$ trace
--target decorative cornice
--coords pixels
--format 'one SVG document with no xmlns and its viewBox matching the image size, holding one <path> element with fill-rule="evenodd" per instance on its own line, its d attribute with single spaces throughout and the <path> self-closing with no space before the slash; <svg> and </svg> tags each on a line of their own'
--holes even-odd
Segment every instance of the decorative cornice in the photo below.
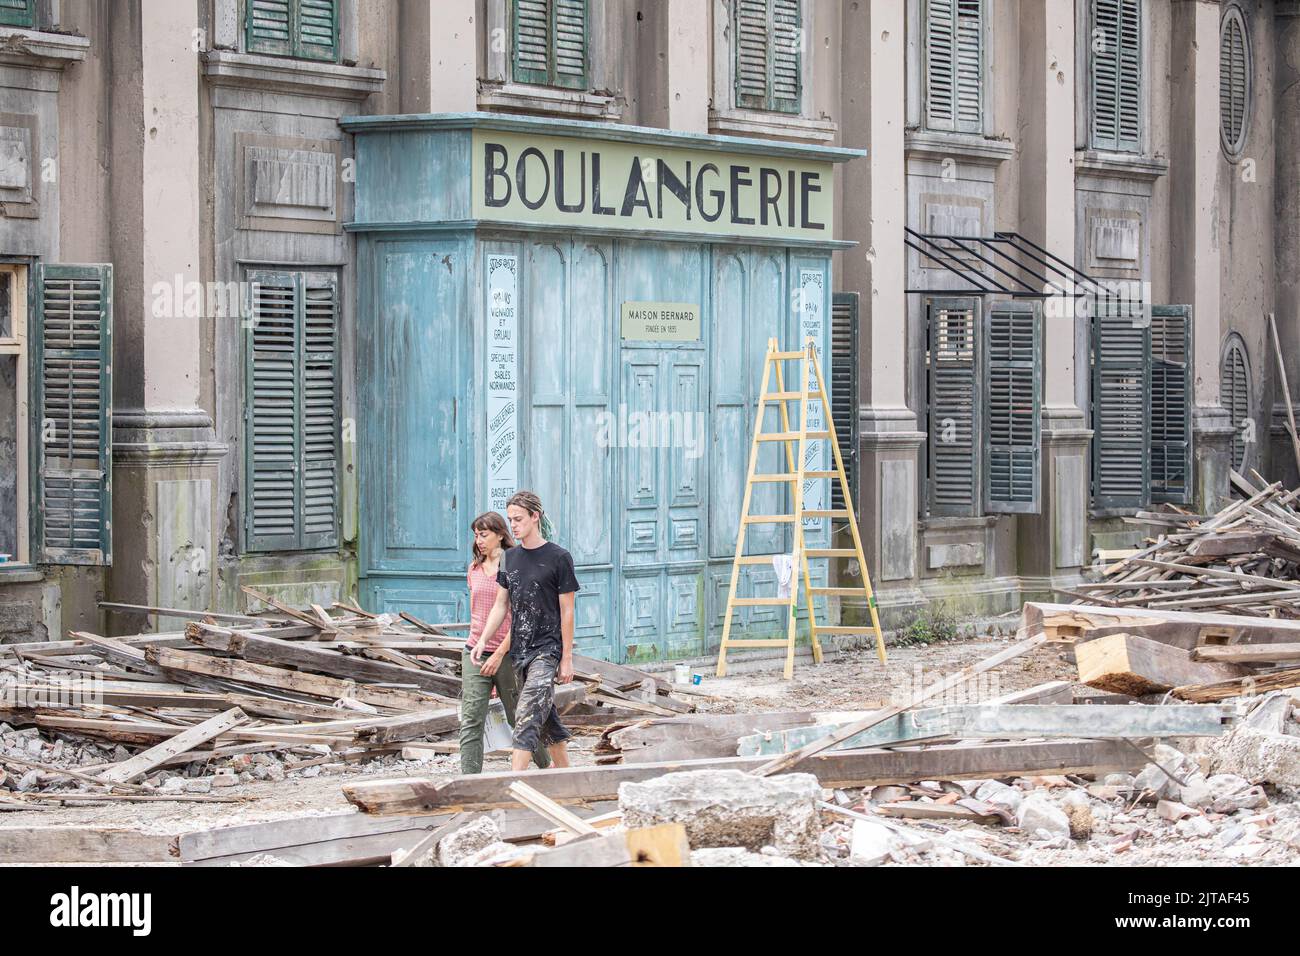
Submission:
<svg viewBox="0 0 1300 956">
<path fill-rule="evenodd" d="M 907 158 L 921 157 L 939 160 L 954 158 L 976 165 L 997 167 L 1015 155 L 1017 146 L 1011 141 L 990 138 L 975 134 L 945 132 L 920 129 L 910 129 L 905 132 L 904 145 Z"/>
<path fill-rule="evenodd" d="M 202 55 L 203 73 L 210 85 L 263 91 L 267 90 L 347 100 L 362 100 L 383 88 L 386 78 L 385 71 L 306 60 L 212 50 Z"/>
<path fill-rule="evenodd" d="M 113 412 L 113 454 L 116 465 L 157 467 L 202 465 L 220 462 L 230 447 L 214 438 L 212 418 L 202 409 L 147 410 L 143 409 L 122 409 Z"/>
<path fill-rule="evenodd" d="M 777 113 L 735 110 L 710 110 L 708 120 L 710 132 L 735 135 L 765 137 L 781 137 L 822 142 L 833 142 L 838 134 L 838 123 L 828 119 L 816 119 Z"/>
<path fill-rule="evenodd" d="M 0 28 L 0 63 L 44 69 L 61 70 L 70 63 L 84 60 L 91 44 L 86 37 L 71 34 L 8 28 Z"/>
</svg>

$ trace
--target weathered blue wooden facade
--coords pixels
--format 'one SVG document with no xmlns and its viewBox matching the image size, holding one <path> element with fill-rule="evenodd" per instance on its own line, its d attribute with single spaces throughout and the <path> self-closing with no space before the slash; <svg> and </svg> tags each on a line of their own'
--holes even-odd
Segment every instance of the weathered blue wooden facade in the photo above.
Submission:
<svg viewBox="0 0 1300 956">
<path fill-rule="evenodd" d="M 766 341 L 774 336 L 789 347 L 811 331 L 828 343 L 831 288 L 833 228 L 832 164 L 860 155 L 854 150 L 476 113 L 356 118 L 342 123 L 355 136 L 358 287 L 357 421 L 361 600 L 375 610 L 408 610 L 431 621 L 467 620 L 465 579 L 472 518 L 518 487 L 537 491 L 579 570 L 576 639 L 580 652 L 618 661 L 707 654 L 721 629 Z M 679 304 L 683 328 L 627 324 L 626 304 Z M 789 551 L 791 528 L 768 525 L 754 533 L 752 553 Z M 777 631 L 779 608 L 753 607 L 736 624 L 754 632 Z M 781 485 L 757 487 L 755 512 L 788 510 Z M 775 593 L 771 567 L 745 567 L 748 593 Z M 779 472 L 777 446 L 759 468 Z"/>
</svg>

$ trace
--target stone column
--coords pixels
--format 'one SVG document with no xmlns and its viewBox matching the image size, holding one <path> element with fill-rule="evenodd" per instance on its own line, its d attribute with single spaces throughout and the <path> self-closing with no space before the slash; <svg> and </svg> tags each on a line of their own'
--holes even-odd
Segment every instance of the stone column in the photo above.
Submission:
<svg viewBox="0 0 1300 956">
<path fill-rule="evenodd" d="M 398 41 L 401 69 L 400 110 L 405 113 L 471 112 L 477 108 L 478 44 L 475 0 L 402 0 L 397 9 L 401 34 Z M 500 36 L 487 35 L 485 42 L 504 46 L 507 42 L 503 32 Z"/>
<path fill-rule="evenodd" d="M 1074 146 L 1075 120 L 1075 17 L 1073 0 L 1046 0 L 1021 7 L 1019 175 L 1020 233 L 1067 262 L 1073 261 L 1076 238 Z M 1087 517 L 1089 488 L 1087 462 L 1089 430 L 1084 412 L 1076 405 L 1079 377 L 1087 375 L 1087 358 L 1076 354 L 1078 319 L 1072 298 L 1059 296 L 1044 301 L 1040 489 L 1041 514 L 1021 517 L 1017 522 L 1019 571 L 1023 577 L 1041 582 L 1045 590 L 1051 580 L 1080 567 L 1087 559 Z M 1060 282 L 1062 277 L 1048 272 L 1045 277 Z"/>
<path fill-rule="evenodd" d="M 1196 508 L 1205 514 L 1216 511 L 1228 502 L 1232 426 L 1218 396 L 1220 333 L 1220 253 L 1217 231 L 1217 185 L 1221 153 L 1219 123 L 1219 38 L 1220 4 L 1206 0 L 1175 0 L 1172 6 L 1171 67 L 1171 145 L 1170 190 L 1171 300 L 1192 305 L 1194 326 L 1193 482 Z"/>
<path fill-rule="evenodd" d="M 1300 1 L 1279 0 L 1275 12 L 1274 104 L 1275 142 L 1275 226 L 1276 322 L 1293 403 L 1300 403 L 1300 274 Z M 1271 477 L 1283 480 L 1289 488 L 1300 484 L 1291 438 L 1286 427 L 1285 397 L 1279 382 L 1273 393 Z M 1270 332 L 1265 333 L 1264 367 L 1256 370 L 1256 382 L 1276 377 L 1277 363 Z M 1264 107 L 1266 100 L 1256 97 L 1256 109 Z M 1300 421 L 1300 406 L 1294 412 Z"/>
<path fill-rule="evenodd" d="M 111 260 L 114 264 L 113 564 L 107 585 L 113 601 L 206 609 L 212 600 L 211 567 L 214 550 L 212 492 L 216 461 L 225 449 L 214 440 L 211 415 L 200 403 L 206 322 L 200 256 L 199 71 L 194 31 L 200 24 L 197 0 L 129 5 L 108 22 L 113 53 L 109 84 L 109 113 L 117 130 L 109 146 Z M 113 615 L 110 628 L 117 633 L 148 629 L 149 619 Z"/>
<path fill-rule="evenodd" d="M 841 174 L 843 237 L 859 244 L 842 255 L 840 288 L 860 293 L 859 331 L 860 519 L 867 562 L 877 589 L 885 590 L 913 579 L 916 573 L 918 449 L 925 436 L 918 429 L 916 412 L 907 406 L 906 381 L 908 367 L 905 228 L 906 210 L 904 133 L 906 67 L 905 4 L 896 0 L 868 0 L 845 6 L 842 36 L 842 62 L 854 64 L 843 76 L 841 133 L 844 146 L 868 149 L 868 157 L 847 162 Z"/>
</svg>

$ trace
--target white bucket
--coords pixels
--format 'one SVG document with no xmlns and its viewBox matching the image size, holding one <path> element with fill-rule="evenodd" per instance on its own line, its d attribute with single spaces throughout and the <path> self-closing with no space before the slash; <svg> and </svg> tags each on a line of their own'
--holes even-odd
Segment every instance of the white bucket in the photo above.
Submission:
<svg viewBox="0 0 1300 956">
<path fill-rule="evenodd" d="M 485 722 L 484 737 L 484 751 L 490 753 L 512 749 L 513 731 L 506 717 L 504 706 L 500 700 L 493 700 L 490 705 Z"/>
<path fill-rule="evenodd" d="M 689 684 L 691 679 L 691 670 L 689 665 L 681 663 L 677 663 L 674 668 L 675 676 L 675 683 L 680 684 Z"/>
</svg>

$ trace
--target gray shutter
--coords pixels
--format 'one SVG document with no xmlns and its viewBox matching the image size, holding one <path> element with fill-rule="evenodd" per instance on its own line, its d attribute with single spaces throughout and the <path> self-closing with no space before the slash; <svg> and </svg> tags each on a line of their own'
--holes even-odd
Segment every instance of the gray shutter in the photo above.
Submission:
<svg viewBox="0 0 1300 956">
<path fill-rule="evenodd" d="M 0 25 L 30 28 L 34 27 L 34 14 L 35 0 L 0 0 Z"/>
<path fill-rule="evenodd" d="M 1244 148 L 1250 93 L 1249 47 L 1244 23 L 1239 8 L 1230 7 L 1226 10 L 1221 26 L 1220 49 L 1220 92 L 1221 134 L 1224 147 L 1230 154 L 1237 154 Z"/>
<path fill-rule="evenodd" d="M 984 404 L 985 411 L 984 488 L 986 513 L 1040 513 L 1040 439 L 1042 347 L 1041 316 L 1038 305 L 1022 302 L 992 303 L 987 316 L 984 346 L 985 362 Z"/>
<path fill-rule="evenodd" d="M 41 563 L 111 565 L 111 449 L 112 265 L 36 265 L 33 287 L 34 327 L 35 406 L 39 413 L 32 426 L 36 466 L 34 477 L 35 525 Z"/>
<path fill-rule="evenodd" d="M 801 111 L 802 83 L 802 5 L 801 0 L 733 0 L 733 45 L 735 52 L 735 99 L 737 108 L 796 113 Z"/>
<path fill-rule="evenodd" d="M 308 59 L 332 61 L 338 60 L 339 36 L 338 0 L 295 0 L 295 56 Z"/>
<path fill-rule="evenodd" d="M 1230 338 L 1222 355 L 1220 373 L 1220 403 L 1227 410 L 1234 429 L 1231 447 L 1232 468 L 1240 473 L 1244 467 L 1248 449 L 1244 434 L 1251 416 L 1249 365 L 1243 342 L 1234 334 Z"/>
<path fill-rule="evenodd" d="M 245 537 L 247 550 L 292 550 L 298 548 L 301 538 L 299 468 L 301 442 L 298 411 L 300 403 L 299 281 L 294 274 L 257 271 L 247 276 L 252 288 L 251 323 L 247 333 L 245 380 L 246 395 L 244 448 L 246 467 Z"/>
<path fill-rule="evenodd" d="M 977 467 L 978 455 L 974 432 L 977 385 L 977 358 L 976 335 L 978 308 L 977 299 L 932 299 L 928 306 L 927 336 L 928 406 L 928 476 L 930 513 L 944 516 L 973 516 L 977 508 Z"/>
<path fill-rule="evenodd" d="M 770 97 L 768 108 L 774 111 L 797 114 L 801 112 L 802 76 L 801 56 L 803 43 L 800 0 L 772 0 L 772 26 L 770 50 Z"/>
<path fill-rule="evenodd" d="M 735 57 L 735 95 L 737 108 L 766 110 L 768 102 L 768 65 L 770 57 L 771 34 L 769 30 L 767 0 L 735 0 L 735 15 L 733 20 Z"/>
<path fill-rule="evenodd" d="M 337 278 L 333 273 L 309 273 L 302 277 L 302 362 L 303 372 L 301 426 L 303 441 L 301 470 L 303 495 L 303 548 L 333 547 L 338 543 L 337 529 L 339 469 L 338 321 L 339 309 Z"/>
<path fill-rule="evenodd" d="M 832 299 L 830 397 L 833 422 L 854 505 L 856 510 L 859 492 L 858 350 L 859 308 L 859 295 L 855 292 L 835 292 Z M 843 494 L 838 479 L 831 479 L 831 509 L 844 509 Z"/>
<path fill-rule="evenodd" d="M 1192 307 L 1188 305 L 1157 305 L 1151 307 L 1151 500 L 1187 504 L 1192 501 Z"/>
<path fill-rule="evenodd" d="M 587 0 L 513 0 L 513 74 L 516 82 L 585 90 L 587 86 L 588 9 Z"/>
<path fill-rule="evenodd" d="M 246 0 L 246 48 L 248 52 L 285 56 L 293 55 L 293 21 L 292 0 Z"/>
<path fill-rule="evenodd" d="M 1148 454 L 1150 378 L 1150 326 L 1125 308 L 1108 307 L 1103 299 L 1093 306 L 1091 358 L 1092 362 L 1093 496 L 1095 510 L 1131 510 L 1149 504 L 1149 461 Z"/>
<path fill-rule="evenodd" d="M 1122 151 L 1140 150 L 1142 69 L 1141 58 L 1141 9 L 1139 0 L 1091 0 L 1089 37 L 1090 59 L 1090 95 L 1091 145 L 1095 148 Z"/>
<path fill-rule="evenodd" d="M 982 0 L 928 0 L 926 11 L 926 86 L 927 124 L 930 129 L 972 132 L 983 132 L 982 82 L 983 70 L 983 27 Z"/>
</svg>

